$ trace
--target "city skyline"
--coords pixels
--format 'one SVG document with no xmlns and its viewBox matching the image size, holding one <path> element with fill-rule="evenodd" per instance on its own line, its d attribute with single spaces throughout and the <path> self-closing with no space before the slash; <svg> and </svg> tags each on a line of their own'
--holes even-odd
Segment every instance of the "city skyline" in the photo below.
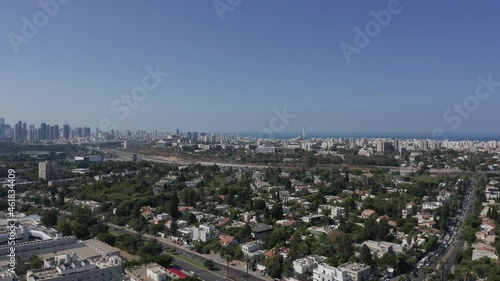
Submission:
<svg viewBox="0 0 500 281">
<path fill-rule="evenodd" d="M 101 121 L 107 119 L 117 129 L 148 129 L 189 128 L 194 131 L 235 132 L 257 132 L 268 127 L 275 111 L 284 109 L 296 116 L 280 132 L 300 132 L 305 125 L 310 132 L 408 132 L 432 133 L 436 128 L 448 133 L 500 133 L 499 129 L 490 126 L 500 121 L 500 116 L 496 112 L 499 74 L 498 69 L 500 40 L 492 35 L 500 22 L 495 13 L 498 4 L 492 1 L 477 3 L 454 3 L 454 10 L 444 22 L 441 15 L 449 12 L 449 2 L 432 3 L 401 1 L 390 16 L 390 21 L 384 17 L 391 1 L 363 3 L 335 3 L 320 1 L 314 5 L 301 1 L 282 3 L 244 2 L 221 16 L 212 3 L 198 4 L 191 2 L 111 3 L 71 1 L 66 5 L 59 4 L 57 12 L 27 41 L 12 41 L 15 35 L 23 36 L 24 18 L 31 22 L 37 13 L 44 10 L 38 3 L 18 2 L 0 3 L 0 33 L 6 35 L 0 43 L 0 55 L 4 66 L 0 71 L 1 95 L 24 102 L 0 103 L 0 112 L 12 125 L 21 113 L 29 123 L 38 124 L 44 121 L 62 124 L 67 120 L 76 126 L 101 127 Z M 121 95 L 129 95 L 148 75 L 154 79 L 149 81 L 147 96 L 132 101 L 128 106 Z M 369 40 L 365 47 L 355 44 L 365 35 L 359 35 L 357 27 L 363 32 L 372 22 L 379 22 L 380 32 Z M 471 99 L 482 84 L 482 99 Z M 93 13 L 92 22 L 86 15 Z"/>
</svg>

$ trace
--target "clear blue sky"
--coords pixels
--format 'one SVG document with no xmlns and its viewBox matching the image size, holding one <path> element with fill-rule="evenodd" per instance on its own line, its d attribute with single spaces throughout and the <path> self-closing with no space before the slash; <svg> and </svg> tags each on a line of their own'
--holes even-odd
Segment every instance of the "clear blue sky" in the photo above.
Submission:
<svg viewBox="0 0 500 281">
<path fill-rule="evenodd" d="M 359 53 L 351 56 L 351 63 L 347 62 L 339 47 L 342 41 L 354 46 L 355 27 L 364 28 L 373 18 L 369 11 L 387 9 L 388 1 L 275 0 L 245 0 L 220 19 L 211 1 L 122 1 L 74 0 L 60 8 L 57 14 L 15 53 L 8 36 L 12 32 L 22 36 L 23 16 L 33 22 L 33 16 L 42 9 L 36 1 L 0 0 L 0 114 L 10 125 L 19 120 L 37 124 L 44 120 L 52 124 L 68 122 L 73 126 L 97 127 L 101 118 L 109 118 L 117 128 L 196 131 L 255 132 L 267 127 L 273 116 L 272 109 L 285 107 L 296 116 L 282 131 L 289 132 L 300 131 L 304 125 L 311 132 L 428 132 L 439 126 L 447 132 L 499 132 L 500 87 L 455 129 L 442 118 L 444 112 L 474 93 L 480 75 L 493 75 L 493 80 L 500 81 L 500 16 L 500 1 L 445 1 L 401 0 L 402 12 L 393 15 L 389 24 Z M 109 108 L 113 101 L 142 83 L 146 66 L 157 66 L 171 74 L 123 120 Z"/>
</svg>

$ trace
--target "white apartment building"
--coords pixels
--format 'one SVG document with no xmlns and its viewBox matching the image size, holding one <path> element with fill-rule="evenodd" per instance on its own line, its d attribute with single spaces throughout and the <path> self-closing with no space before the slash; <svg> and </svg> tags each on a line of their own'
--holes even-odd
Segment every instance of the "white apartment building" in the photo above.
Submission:
<svg viewBox="0 0 500 281">
<path fill-rule="evenodd" d="M 220 234 L 218 229 L 211 225 L 201 225 L 197 228 L 196 227 L 192 228 L 193 232 L 193 241 L 200 241 L 205 242 L 210 241 L 216 239 L 218 239 L 219 235 Z"/>
<path fill-rule="evenodd" d="M 341 269 L 333 267 L 323 263 L 319 263 L 317 269 L 316 267 L 313 271 L 313 281 L 352 281 L 352 278 L 348 274 L 346 271 L 342 271 Z"/>
<path fill-rule="evenodd" d="M 324 262 L 326 259 L 326 257 L 316 255 L 312 255 L 293 261 L 293 265 L 294 271 L 300 274 L 303 274 L 311 271 L 318 267 L 318 264 Z"/>
</svg>

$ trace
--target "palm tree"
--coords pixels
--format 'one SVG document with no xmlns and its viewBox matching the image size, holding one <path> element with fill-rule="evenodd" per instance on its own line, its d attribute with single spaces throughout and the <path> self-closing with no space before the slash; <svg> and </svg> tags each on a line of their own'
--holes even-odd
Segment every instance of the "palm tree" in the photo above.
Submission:
<svg viewBox="0 0 500 281">
<path fill-rule="evenodd" d="M 251 261 L 251 257 L 249 255 L 245 255 L 244 260 L 245 258 L 246 266 L 246 280 L 248 280 L 249 276 L 249 262 Z"/>
<path fill-rule="evenodd" d="M 232 258 L 229 254 L 225 254 L 227 255 L 224 255 L 224 259 L 226 260 L 227 264 L 227 275 L 229 278 L 229 264 L 232 260 Z"/>
</svg>

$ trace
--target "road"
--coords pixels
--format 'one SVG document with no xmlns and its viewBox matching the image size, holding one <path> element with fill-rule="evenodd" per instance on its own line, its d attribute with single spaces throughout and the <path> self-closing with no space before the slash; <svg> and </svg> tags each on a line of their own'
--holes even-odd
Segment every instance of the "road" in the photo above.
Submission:
<svg viewBox="0 0 500 281">
<path fill-rule="evenodd" d="M 465 222 L 473 213 L 476 200 L 476 196 L 475 192 L 476 188 L 476 184 L 478 180 L 474 175 L 470 180 L 468 191 L 470 191 L 470 199 L 466 201 L 467 205 L 464 211 L 463 217 L 460 221 L 459 225 L 459 229 L 455 236 L 455 241 L 447 250 L 441 258 L 441 260 L 445 262 L 445 268 L 441 270 L 444 272 L 450 272 L 453 267 L 455 263 L 456 257 L 459 251 L 463 249 L 465 242 L 462 235 L 463 230 L 463 226 Z M 426 276 L 422 269 L 417 276 L 412 280 L 419 281 L 423 281 Z M 438 265 L 434 265 L 434 271 L 439 270 Z"/>
<path fill-rule="evenodd" d="M 203 166 L 208 166 L 217 165 L 223 167 L 228 167 L 255 168 L 264 169 L 262 168 L 276 167 L 276 165 L 268 165 L 246 164 L 225 163 L 213 161 L 214 162 L 204 161 L 199 161 L 195 159 L 191 160 L 187 160 L 174 157 L 168 157 L 138 154 L 137 155 L 140 160 L 163 163 L 168 163 L 182 165 L 195 164 L 199 164 Z M 319 165 L 316 167 L 321 167 L 330 168 L 334 167 L 339 168 L 343 167 L 356 168 L 368 168 L 373 169 L 380 168 L 385 168 L 403 173 L 417 172 L 418 168 L 416 167 L 405 167 L 383 166 L 360 166 L 343 164 L 341 165 Z M 100 149 L 100 151 L 108 153 L 113 153 L 117 156 L 112 160 L 117 161 L 131 161 L 133 157 L 134 153 L 116 149 Z M 430 169 L 429 172 L 438 174 L 443 173 L 463 173 L 464 171 L 457 169 Z"/>
<path fill-rule="evenodd" d="M 448 261 L 446 265 L 446 271 L 450 271 L 453 267 L 455 263 L 456 257 L 459 251 L 462 250 L 465 243 L 465 241 L 462 234 L 463 230 L 463 226 L 466 220 L 470 218 L 470 217 L 474 211 L 475 204 L 476 200 L 476 194 L 475 194 L 477 179 L 473 177 L 470 183 L 470 199 L 468 201 L 461 225 L 457 235 L 457 239 L 455 243 L 454 242 L 454 247 L 450 247 L 449 252 L 444 256 L 448 257 Z"/>
<path fill-rule="evenodd" d="M 246 272 L 232 266 L 229 267 L 229 278 L 223 277 L 208 270 L 189 263 L 178 258 L 174 258 L 174 262 L 173 265 L 177 265 L 182 268 L 188 271 L 193 271 L 196 275 L 204 280 L 213 281 L 219 280 L 260 281 L 267 281 L 270 279 L 263 276 L 257 276 L 257 273 L 249 271 L 250 275 L 247 276 Z M 175 244 L 168 239 L 153 236 L 146 234 L 140 234 L 131 229 L 117 226 L 112 224 L 108 224 L 109 227 L 114 230 L 119 232 L 140 235 L 147 239 L 154 239 L 166 247 L 175 248 L 177 253 L 181 254 L 183 256 L 201 264 L 210 259 L 219 265 L 220 270 L 219 274 L 226 275 L 228 271 L 226 264 L 217 259 L 209 256 L 207 257 L 192 251 L 190 251 Z"/>
</svg>

